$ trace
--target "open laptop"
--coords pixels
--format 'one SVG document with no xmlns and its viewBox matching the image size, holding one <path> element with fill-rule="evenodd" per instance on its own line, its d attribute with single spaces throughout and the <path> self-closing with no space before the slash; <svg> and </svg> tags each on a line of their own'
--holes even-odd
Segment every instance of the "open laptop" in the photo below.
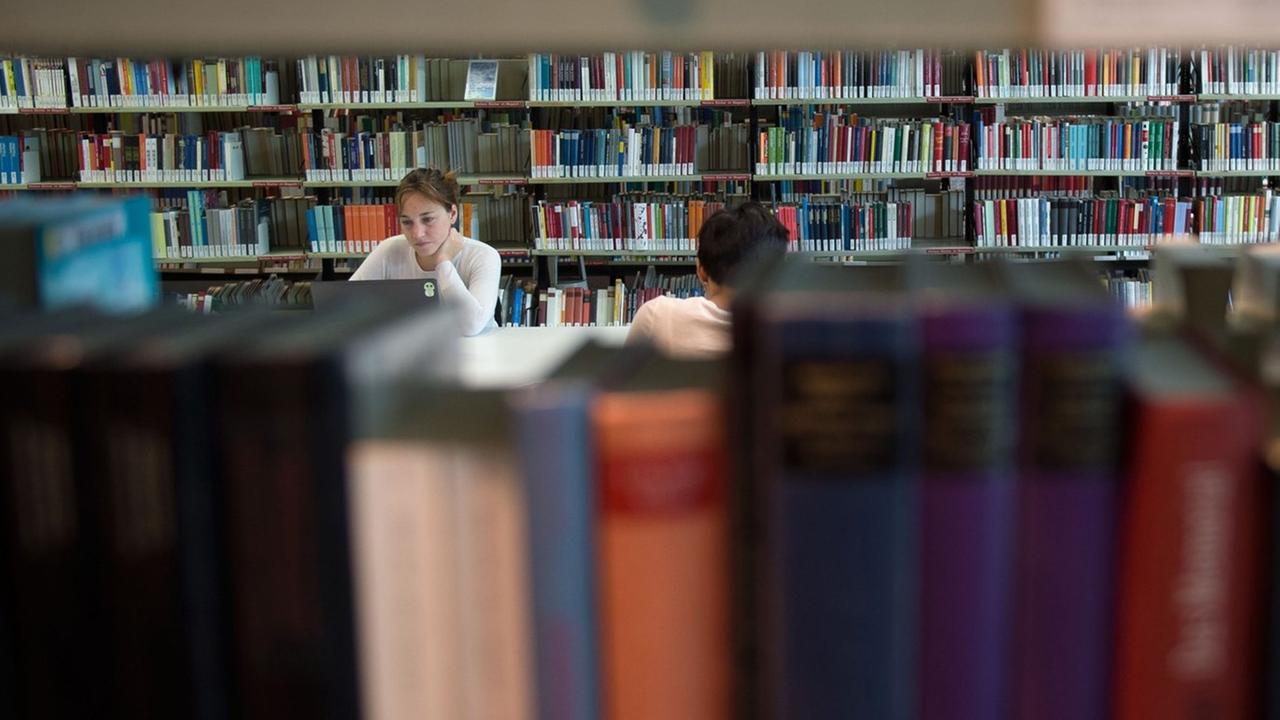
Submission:
<svg viewBox="0 0 1280 720">
<path fill-rule="evenodd" d="M 313 281 L 311 285 L 312 301 L 315 308 L 319 309 L 363 298 L 376 298 L 382 301 L 409 304 L 417 303 L 436 304 L 440 301 L 436 279 L 408 279 L 404 280 L 329 281 Z"/>
</svg>

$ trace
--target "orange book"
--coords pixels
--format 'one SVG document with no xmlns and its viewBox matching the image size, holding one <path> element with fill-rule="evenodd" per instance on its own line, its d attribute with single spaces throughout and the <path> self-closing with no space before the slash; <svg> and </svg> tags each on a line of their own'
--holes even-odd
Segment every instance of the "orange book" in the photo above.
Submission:
<svg viewBox="0 0 1280 720">
<path fill-rule="evenodd" d="M 346 239 L 345 243 L 344 252 L 357 252 L 357 244 L 356 237 L 357 227 L 353 210 L 353 206 L 345 204 L 342 208 L 342 219 L 345 230 L 345 235 Z"/>
<path fill-rule="evenodd" d="M 662 391 L 602 393 L 595 407 L 593 421 L 598 450 L 601 634 L 606 715 L 610 720 L 720 720 L 730 716 L 730 657 L 726 483 L 724 422 L 718 396 L 706 389 L 682 388 Z"/>
</svg>

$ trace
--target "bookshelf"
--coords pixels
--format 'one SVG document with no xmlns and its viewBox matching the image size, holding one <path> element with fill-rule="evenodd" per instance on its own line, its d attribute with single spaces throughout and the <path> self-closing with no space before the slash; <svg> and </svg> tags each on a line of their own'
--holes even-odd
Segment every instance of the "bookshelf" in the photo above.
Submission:
<svg viewBox="0 0 1280 720">
<path fill-rule="evenodd" d="M 38 127 L 49 127 L 40 163 L 61 152 L 62 167 L 81 162 L 79 143 L 89 132 L 106 158 L 116 137 L 193 138 L 212 144 L 243 127 L 261 131 L 271 163 L 259 160 L 244 179 L 105 181 L 43 170 L 40 182 L 8 182 L 0 167 L 0 191 L 8 193 L 89 190 L 117 193 L 142 190 L 171 200 L 179 190 L 226 194 L 226 202 L 314 195 L 318 206 L 386 205 L 408 159 L 386 163 L 386 147 L 417 131 L 437 133 L 427 163 L 454 167 L 469 199 L 514 198 L 527 210 L 506 210 L 519 230 L 480 238 L 498 245 L 524 247 L 521 256 L 503 255 L 516 272 L 580 260 L 603 272 L 649 261 L 657 267 L 689 265 L 691 258 L 663 251 L 555 249 L 572 237 L 543 242 L 527 214 L 542 201 L 596 203 L 655 194 L 676 199 L 753 197 L 777 207 L 796 206 L 796 228 L 811 222 L 805 255 L 817 259 L 833 257 L 810 249 L 829 242 L 819 218 L 804 215 L 803 206 L 836 203 L 853 209 L 874 207 L 874 195 L 893 205 L 931 203 L 954 222 L 916 211 L 914 223 L 887 250 L 872 231 L 864 241 L 849 239 L 840 256 L 857 261 L 910 252 L 975 257 L 1060 251 L 1055 247 L 983 245 L 976 240 L 973 211 L 985 182 L 1011 182 L 1015 197 L 1059 197 L 1060 191 L 1038 189 L 1040 179 L 1078 178 L 1089 198 L 1154 193 L 1269 198 L 1269 184 L 1280 169 L 1208 166 L 1192 143 L 1189 111 L 1201 106 L 1244 107 L 1242 118 L 1274 117 L 1280 86 L 1259 80 L 1257 68 L 1275 65 L 1274 51 L 1191 51 L 1157 48 L 1083 52 L 878 50 L 665 53 L 660 51 L 507 57 L 500 60 L 499 94 L 495 100 L 461 100 L 466 60 L 406 55 L 385 58 L 399 70 L 378 76 L 380 58 L 359 56 L 223 57 L 179 61 L 118 58 L 43 58 L 41 71 L 62 81 L 39 85 L 42 94 L 13 98 L 0 93 L 0 136 L 21 137 Z M 1048 142 L 1057 126 L 1077 118 L 1132 127 L 1164 122 L 1175 126 L 1160 156 L 1097 170 L 1096 149 L 1085 152 L 1089 169 L 1062 169 L 1062 157 L 1049 157 L 1058 167 L 1012 167 L 1044 155 L 1038 137 L 1006 159 L 976 156 L 989 122 L 1032 127 Z M 617 128 L 698 128 L 697 153 L 676 141 L 678 156 L 652 165 L 653 172 L 621 173 L 583 138 Z M 891 161 L 880 151 L 869 172 L 824 170 L 868 161 L 871 156 L 837 155 L 834 148 L 858 131 L 894 143 Z M 1234 200 L 1222 207 L 1243 217 L 1206 230 L 1205 240 L 1280 235 L 1280 229 L 1248 225 L 1256 204 L 1237 209 Z M 583 164 L 530 167 L 530 131 L 549 131 L 556 159 L 563 153 L 598 153 Z M 330 275 L 366 253 L 290 247 Z M 182 257 L 183 264 L 214 267 L 264 256 Z M 118 82 L 90 87 L 87 78 L 101 66 L 116 68 Z M 927 155 L 928 133 L 943 134 L 943 158 Z M 1088 252 L 1132 253 L 1132 246 L 1095 244 Z M 318 166 L 323 141 L 340 161 Z M 518 172 L 476 172 L 477 167 L 514 164 Z M 1220 150 L 1220 165 L 1241 157 L 1235 146 Z M 1088 58 L 1112 75 L 1088 76 Z M 317 72 L 343 84 L 325 90 Z M 1197 199 L 1189 218 L 1208 217 Z M 488 143 L 489 159 L 479 160 L 478 143 Z M 665 146 L 655 135 L 636 147 Z M 1269 145 L 1259 162 L 1272 162 Z"/>
</svg>

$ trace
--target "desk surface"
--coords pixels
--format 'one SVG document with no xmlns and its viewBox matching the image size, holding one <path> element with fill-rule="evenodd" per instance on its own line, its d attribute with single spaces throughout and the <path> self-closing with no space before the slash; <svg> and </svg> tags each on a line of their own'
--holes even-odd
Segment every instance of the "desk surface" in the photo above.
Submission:
<svg viewBox="0 0 1280 720">
<path fill-rule="evenodd" d="M 626 337 L 629 327 L 501 327 L 491 329 L 475 337 L 462 338 L 460 344 L 461 378 L 465 385 L 478 388 L 516 387 L 534 383 L 542 379 L 581 344 L 591 338 L 604 344 L 621 345 Z"/>
</svg>

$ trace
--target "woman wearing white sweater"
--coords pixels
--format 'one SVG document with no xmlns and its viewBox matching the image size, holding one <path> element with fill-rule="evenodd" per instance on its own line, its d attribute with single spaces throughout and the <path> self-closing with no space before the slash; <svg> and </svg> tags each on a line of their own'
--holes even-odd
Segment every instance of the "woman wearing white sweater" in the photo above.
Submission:
<svg viewBox="0 0 1280 720">
<path fill-rule="evenodd" d="M 388 238 L 379 244 L 351 277 L 351 281 L 436 278 L 442 302 L 451 306 L 459 319 L 462 335 L 475 335 L 494 325 L 500 273 L 500 256 L 491 246 L 461 235 L 454 227 L 457 219 L 460 190 L 453 173 L 442 174 L 438 169 L 414 169 L 402 179 L 397 189 L 395 199 L 403 234 Z"/>
</svg>

